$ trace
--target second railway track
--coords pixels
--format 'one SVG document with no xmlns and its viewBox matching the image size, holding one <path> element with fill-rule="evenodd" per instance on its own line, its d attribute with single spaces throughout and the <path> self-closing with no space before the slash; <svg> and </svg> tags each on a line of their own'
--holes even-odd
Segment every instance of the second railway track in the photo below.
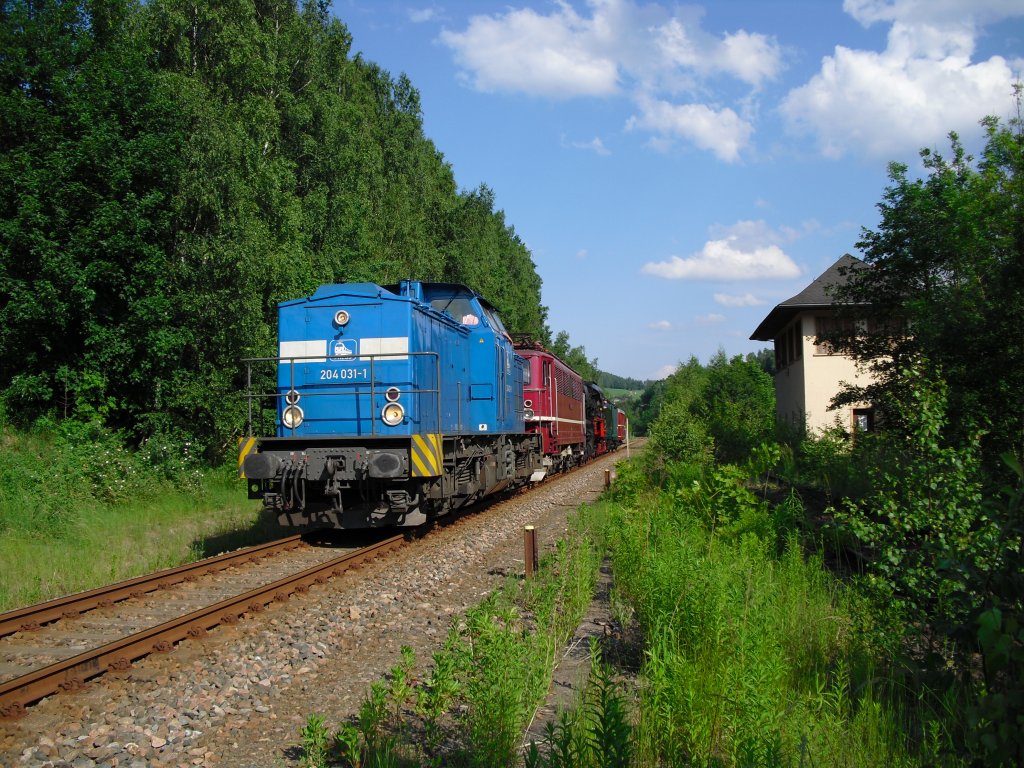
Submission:
<svg viewBox="0 0 1024 768">
<path fill-rule="evenodd" d="M 27 706 L 56 692 L 80 689 L 90 677 L 129 668 L 135 660 L 154 652 L 166 652 L 188 637 L 199 637 L 216 625 L 233 623 L 246 614 L 260 611 L 271 602 L 280 601 L 400 545 L 405 537 L 399 534 L 367 545 L 331 549 L 309 547 L 299 535 L 244 549 L 93 590 L 0 614 L 0 717 L 9 718 L 24 715 Z"/>
</svg>

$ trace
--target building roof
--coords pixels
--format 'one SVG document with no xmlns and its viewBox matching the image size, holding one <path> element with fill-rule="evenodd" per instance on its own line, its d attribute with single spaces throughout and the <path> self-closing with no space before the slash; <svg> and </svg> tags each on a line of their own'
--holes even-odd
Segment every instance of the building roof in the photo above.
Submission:
<svg viewBox="0 0 1024 768">
<path fill-rule="evenodd" d="M 780 330 L 788 324 L 798 313 L 809 310 L 831 308 L 836 304 L 831 297 L 831 287 L 846 283 L 849 279 L 848 272 L 844 274 L 848 269 L 865 263 L 849 254 L 845 254 L 798 294 L 775 306 L 750 337 L 751 340 L 770 341 L 774 339 Z"/>
</svg>

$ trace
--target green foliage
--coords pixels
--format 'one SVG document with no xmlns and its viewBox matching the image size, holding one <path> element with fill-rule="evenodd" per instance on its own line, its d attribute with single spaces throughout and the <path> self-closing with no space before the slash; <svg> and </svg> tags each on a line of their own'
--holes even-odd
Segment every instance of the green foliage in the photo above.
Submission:
<svg viewBox="0 0 1024 768">
<path fill-rule="evenodd" d="M 775 427 L 775 399 L 773 382 L 757 362 L 745 360 L 738 355 L 727 361 L 724 352 L 720 351 L 712 359 L 707 368 L 707 378 L 701 398 L 693 405 L 694 414 L 704 420 L 715 443 L 715 456 L 720 463 L 741 463 L 755 447 L 772 439 Z"/>
<path fill-rule="evenodd" d="M 458 192 L 451 168 L 424 133 L 419 94 L 405 75 L 396 78 L 352 52 L 352 36 L 321 2 L 204 6 L 173 0 L 103 0 L 85 5 L 58 1 L 39 6 L 16 0 L 0 16 L 0 362 L 0 401 L 23 428 L 42 415 L 101 423 L 137 444 L 160 435 L 193 442 L 196 454 L 217 461 L 229 452 L 246 418 L 240 358 L 273 354 L 276 302 L 308 294 L 320 284 L 365 279 L 385 284 L 407 277 L 468 283 L 496 304 L 510 329 L 546 338 L 546 310 L 540 303 L 540 282 L 529 252 L 497 208 L 491 189 Z"/>
<path fill-rule="evenodd" d="M 985 664 L 986 686 L 979 698 L 968 711 L 974 740 L 989 765 L 1020 765 L 1024 755 L 1024 682 L 1021 675 L 1024 668 L 1024 627 L 1021 623 L 1019 610 L 1006 618 L 998 607 L 992 607 L 981 614 L 977 621 L 977 637 Z"/>
<path fill-rule="evenodd" d="M 402 648 L 402 659 L 385 679 L 372 684 L 355 723 L 342 724 L 335 735 L 335 755 L 353 767 L 403 764 L 485 766 L 512 765 L 517 758 L 519 739 L 533 710 L 547 692 L 557 651 L 572 635 L 591 599 L 599 561 L 594 535 L 579 519 L 571 522 L 573 536 L 560 544 L 554 556 L 542 559 L 538 575 L 526 581 L 513 579 L 452 625 L 444 648 L 433 655 L 433 671 L 418 684 L 414 678 L 415 658 L 411 648 Z M 604 713 L 598 731 L 601 754 L 622 754 L 625 722 L 617 687 L 608 679 L 596 693 Z"/>
<path fill-rule="evenodd" d="M 986 582 L 988 592 L 970 630 L 976 633 L 977 645 L 983 660 L 984 685 L 967 710 L 969 729 L 975 749 L 990 765 L 1020 765 L 1024 760 L 1024 629 L 1024 525 L 1021 521 L 1021 513 L 1024 509 L 1024 467 L 1016 457 L 1006 453 L 1003 458 L 1016 481 L 1001 488 L 1000 498 L 989 503 L 993 515 L 1002 522 L 998 545 L 1003 567 L 989 576 Z"/>
<path fill-rule="evenodd" d="M 720 350 L 705 367 L 694 357 L 663 381 L 645 389 L 635 410 L 638 420 L 651 439 L 651 450 L 668 461 L 705 465 L 713 459 L 726 462 L 741 462 L 755 447 L 771 440 L 775 430 L 774 389 L 771 380 L 758 363 L 738 356 L 728 360 Z"/>
<path fill-rule="evenodd" d="M 621 685 L 615 681 L 612 668 L 603 663 L 599 644 L 592 640 L 590 648 L 591 670 L 579 707 L 561 712 L 557 724 L 548 722 L 543 753 L 532 740 L 524 755 L 525 768 L 629 768 L 632 756 L 632 728 L 629 722 L 625 698 Z"/>
<path fill-rule="evenodd" d="M 612 390 L 621 390 L 637 392 L 643 390 L 650 382 L 642 381 L 634 378 L 618 376 L 604 371 L 599 371 L 595 382 L 605 391 Z"/>
<path fill-rule="evenodd" d="M 901 605 L 912 624 L 929 623 L 947 633 L 965 622 L 978 597 L 978 585 L 971 573 L 988 572 L 999 566 L 995 546 L 1000 532 L 983 505 L 979 471 L 977 439 L 963 449 L 945 444 L 947 389 L 943 382 L 930 380 L 919 368 L 903 371 L 908 399 L 903 408 L 908 437 L 892 435 L 892 460 L 873 470 L 873 493 L 858 502 L 847 501 L 837 517 L 871 553 L 869 575 L 872 584 Z"/>
<path fill-rule="evenodd" d="M 424 746 L 428 754 L 437 753 L 444 735 L 441 720 L 463 688 L 456 676 L 456 666 L 454 656 L 443 653 L 436 653 L 433 657 L 434 664 L 432 672 L 423 682 L 422 687 L 417 691 L 416 712 L 423 719 L 425 742 Z"/>
<path fill-rule="evenodd" d="M 203 469 L 187 485 L 165 481 L 140 467 L 132 482 L 137 484 L 137 494 L 114 502 L 102 501 L 109 496 L 94 492 L 92 482 L 80 475 L 69 475 L 79 455 L 89 459 L 92 449 L 55 449 L 54 437 L 2 435 L 5 466 L 0 469 L 0 610 L 7 610 L 211 556 L 225 550 L 264 542 L 280 533 L 266 518 L 260 518 L 258 506 L 239 498 L 237 477 L 229 471 Z"/>
<path fill-rule="evenodd" d="M 468 742 L 473 746 L 469 761 L 473 766 L 491 766 L 508 764 L 519 737 L 521 725 L 525 720 L 529 705 L 537 694 L 528 683 L 532 675 L 529 637 L 524 635 L 517 616 L 510 610 L 496 610 L 497 605 L 484 605 L 483 610 L 471 611 L 466 618 L 466 628 L 459 639 L 457 658 L 467 697 L 471 703 L 466 719 Z M 548 658 L 551 653 L 542 653 L 541 658 Z"/>
<path fill-rule="evenodd" d="M 186 491 L 198 490 L 205 476 L 188 442 L 178 443 L 167 437 L 154 437 L 139 451 L 127 449 L 123 436 L 112 432 L 97 421 L 86 423 L 70 420 L 56 422 L 41 418 L 27 434 L 2 425 L 0 436 L 5 448 L 5 460 L 0 468 L 0 533 L 7 531 L 43 539 L 57 539 L 73 534 L 84 516 L 111 506 L 150 499 L 173 488 Z"/>
<path fill-rule="evenodd" d="M 846 498 L 860 499 L 870 491 L 869 468 L 879 463 L 888 449 L 871 434 L 857 435 L 856 442 L 839 426 L 815 436 L 802 436 L 787 445 L 792 453 L 790 462 L 784 472 L 787 481 L 797 486 L 811 488 L 822 491 L 830 504 Z"/>
<path fill-rule="evenodd" d="M 650 428 L 649 433 L 651 450 L 668 461 L 707 466 L 712 463 L 714 456 L 714 440 L 709 434 L 704 422 L 694 416 L 685 402 L 676 400 L 665 404 L 662 408 L 659 417 Z"/>
<path fill-rule="evenodd" d="M 906 400 L 902 371 L 922 358 L 928 358 L 949 384 L 950 437 L 957 444 L 969 444 L 980 425 L 986 430 L 980 444 L 982 464 L 993 472 L 1003 471 L 997 457 L 1006 450 L 1024 456 L 1024 344 L 1024 296 L 1019 289 L 1024 279 L 1024 129 L 1019 116 L 1021 91 L 1017 86 L 1018 115 L 1004 127 L 995 117 L 983 120 L 988 139 L 977 162 L 966 154 L 956 134 L 950 134 L 951 157 L 927 150 L 920 152 L 927 176 L 912 179 L 905 164 L 890 164 L 890 183 L 879 206 L 881 219 L 878 230 L 864 230 L 859 245 L 866 264 L 850 273 L 848 284 L 836 291 L 836 301 L 849 305 L 851 319 L 869 320 L 849 327 L 858 331 L 835 340 L 873 370 L 878 382 L 862 389 L 852 388 L 840 398 L 841 402 L 871 401 L 884 408 L 888 430 L 904 428 L 908 414 L 895 407 Z M 997 365 L 979 364 L 979 361 L 998 361 Z"/>
<path fill-rule="evenodd" d="M 550 345 L 550 350 L 558 357 L 577 372 L 586 381 L 596 381 L 600 375 L 597 369 L 598 361 L 595 357 L 592 361 L 586 355 L 585 348 L 581 346 L 575 347 L 571 345 L 568 333 L 561 330 Z"/>
<path fill-rule="evenodd" d="M 325 724 L 325 719 L 322 715 L 309 715 L 300 732 L 303 744 L 303 763 L 310 768 L 324 768 L 327 764 L 329 736 Z"/>
</svg>

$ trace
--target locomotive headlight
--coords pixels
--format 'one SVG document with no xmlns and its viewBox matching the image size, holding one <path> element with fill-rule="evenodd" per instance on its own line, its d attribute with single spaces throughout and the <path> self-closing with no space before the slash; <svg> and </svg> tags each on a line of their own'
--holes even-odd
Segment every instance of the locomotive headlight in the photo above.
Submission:
<svg viewBox="0 0 1024 768">
<path fill-rule="evenodd" d="M 524 414 L 524 419 L 529 420 L 534 418 L 534 412 L 531 408 L 526 408 Z"/>
<path fill-rule="evenodd" d="M 350 313 L 343 309 L 336 312 L 334 316 L 334 321 L 336 325 L 340 326 L 344 326 L 348 323 L 350 319 Z"/>
<path fill-rule="evenodd" d="M 300 398 L 299 392 L 293 389 L 288 391 L 285 395 L 285 400 L 288 405 L 296 405 Z"/>
<path fill-rule="evenodd" d="M 390 387 L 385 391 L 385 396 L 388 402 L 396 402 L 399 398 L 400 394 L 400 390 L 396 387 Z"/>
<path fill-rule="evenodd" d="M 394 402 L 388 402 L 381 411 L 381 417 L 385 424 L 389 426 L 396 426 L 400 424 L 404 417 L 404 409 L 401 404 Z"/>
<path fill-rule="evenodd" d="M 282 424 L 289 429 L 294 429 L 302 424 L 304 416 L 302 409 L 296 405 L 290 405 L 284 409 L 282 416 Z"/>
</svg>

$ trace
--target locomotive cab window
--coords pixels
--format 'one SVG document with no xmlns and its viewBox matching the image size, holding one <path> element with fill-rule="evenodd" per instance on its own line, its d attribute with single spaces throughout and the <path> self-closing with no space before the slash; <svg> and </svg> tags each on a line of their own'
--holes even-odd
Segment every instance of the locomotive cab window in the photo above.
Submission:
<svg viewBox="0 0 1024 768">
<path fill-rule="evenodd" d="M 508 336 L 508 333 L 495 310 L 484 307 L 484 314 L 490 326 L 500 334 Z"/>
<path fill-rule="evenodd" d="M 446 299 L 435 299 L 431 301 L 431 306 L 441 312 L 445 312 L 461 323 L 467 325 L 477 325 L 480 321 L 477 310 L 473 305 L 469 299 L 458 297 L 454 297 Z"/>
</svg>

